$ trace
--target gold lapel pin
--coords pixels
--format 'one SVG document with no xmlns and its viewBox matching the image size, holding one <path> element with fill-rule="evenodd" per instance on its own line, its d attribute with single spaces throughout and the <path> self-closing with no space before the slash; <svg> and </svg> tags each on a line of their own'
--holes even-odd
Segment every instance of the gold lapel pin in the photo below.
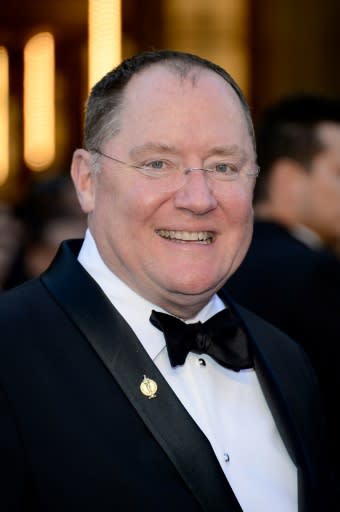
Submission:
<svg viewBox="0 0 340 512">
<path fill-rule="evenodd" d="M 156 382 L 154 380 L 150 379 L 144 375 L 143 379 L 140 385 L 140 389 L 143 395 L 147 396 L 150 399 L 155 398 L 158 387 Z"/>
</svg>

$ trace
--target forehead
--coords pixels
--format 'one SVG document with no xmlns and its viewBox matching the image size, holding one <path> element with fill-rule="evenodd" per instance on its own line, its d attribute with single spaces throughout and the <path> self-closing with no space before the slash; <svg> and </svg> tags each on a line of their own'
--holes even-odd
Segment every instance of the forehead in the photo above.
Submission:
<svg viewBox="0 0 340 512">
<path fill-rule="evenodd" d="M 146 137 L 149 133 L 157 134 L 161 139 L 166 136 L 175 139 L 177 133 L 180 138 L 184 133 L 198 140 L 205 138 L 207 142 L 215 137 L 220 139 L 224 136 L 232 136 L 232 140 L 214 140 L 213 143 L 230 143 L 252 145 L 245 113 L 239 98 L 233 88 L 220 76 L 211 70 L 195 66 L 184 76 L 172 68 L 161 64 L 156 64 L 140 72 L 132 77 L 125 90 L 120 119 L 121 132 L 128 130 L 132 137 L 137 133 Z"/>
<path fill-rule="evenodd" d="M 209 102 L 213 99 L 212 94 L 219 92 L 218 99 L 222 102 L 234 103 L 241 108 L 240 102 L 235 92 L 229 84 L 220 76 L 211 70 L 195 66 L 192 67 L 184 73 L 178 70 L 175 65 L 163 64 L 158 63 L 150 66 L 133 76 L 127 85 L 125 91 L 125 104 L 137 108 L 143 107 L 143 103 L 139 103 L 142 99 L 149 104 L 154 104 L 159 100 L 163 101 L 166 96 L 174 102 L 180 101 L 182 96 L 193 93 L 196 101 L 201 98 L 202 102 L 208 95 Z M 165 105 L 171 108 L 171 105 Z"/>
</svg>

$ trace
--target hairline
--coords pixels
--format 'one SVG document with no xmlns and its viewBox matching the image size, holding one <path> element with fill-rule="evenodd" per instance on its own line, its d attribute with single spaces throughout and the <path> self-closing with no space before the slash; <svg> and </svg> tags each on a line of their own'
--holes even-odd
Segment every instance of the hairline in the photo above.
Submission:
<svg viewBox="0 0 340 512">
<path fill-rule="evenodd" d="M 85 121 L 84 146 L 88 151 L 95 151 L 101 145 L 119 133 L 120 129 L 120 115 L 124 106 L 124 102 L 128 86 L 132 78 L 141 74 L 158 65 L 170 71 L 181 80 L 190 80 L 195 85 L 197 78 L 197 71 L 205 70 L 210 71 L 221 77 L 226 83 L 236 94 L 246 121 L 254 150 L 256 146 L 255 141 L 254 129 L 249 106 L 245 97 L 238 85 L 226 71 L 213 63 L 197 56 L 181 52 L 163 51 L 154 53 L 152 52 L 143 52 L 146 54 L 159 56 L 158 60 L 147 60 L 141 63 L 137 69 L 128 70 L 127 75 L 122 78 L 118 77 L 116 86 L 114 75 L 131 61 L 134 61 L 135 57 L 126 60 L 114 70 L 105 75 L 93 88 L 87 102 L 87 109 Z M 96 131 L 95 135 L 91 134 L 91 118 L 89 121 L 89 111 L 92 116 L 98 112 L 92 112 L 93 104 L 97 101 L 98 105 L 106 100 L 111 101 L 112 105 L 101 117 L 99 121 L 92 122 L 92 125 L 100 125 L 100 129 Z M 111 77 L 113 84 L 105 90 L 105 81 L 109 82 Z"/>
</svg>

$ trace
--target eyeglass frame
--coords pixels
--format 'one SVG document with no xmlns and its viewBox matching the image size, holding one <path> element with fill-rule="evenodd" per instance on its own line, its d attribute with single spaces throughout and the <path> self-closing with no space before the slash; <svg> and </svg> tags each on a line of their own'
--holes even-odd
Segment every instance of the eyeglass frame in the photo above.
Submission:
<svg viewBox="0 0 340 512">
<path fill-rule="evenodd" d="M 151 178 L 160 179 L 171 176 L 170 174 L 162 176 L 161 174 L 158 176 L 148 173 L 149 169 L 151 172 L 152 168 L 151 167 L 134 164 L 126 162 L 111 156 L 104 153 L 98 149 L 92 149 L 89 153 L 96 153 L 100 155 L 113 161 L 128 167 L 133 168 L 139 171 L 144 175 Z M 204 171 L 209 177 L 209 175 L 216 179 L 216 181 L 226 182 L 229 181 L 234 181 L 238 179 L 242 171 L 238 169 L 234 176 L 219 174 L 216 170 L 207 168 L 193 167 L 189 168 L 183 168 L 183 174 L 186 175 L 192 171 Z M 258 178 L 260 172 L 260 168 L 257 164 L 255 170 L 246 172 L 246 176 Z M 175 171 L 182 169 L 178 166 L 175 166 Z"/>
</svg>

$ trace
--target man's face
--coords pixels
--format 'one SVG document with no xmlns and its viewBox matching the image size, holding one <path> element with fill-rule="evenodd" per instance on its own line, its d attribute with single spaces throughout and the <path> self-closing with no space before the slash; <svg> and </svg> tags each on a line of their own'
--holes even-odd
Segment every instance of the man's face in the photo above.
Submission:
<svg viewBox="0 0 340 512">
<path fill-rule="evenodd" d="M 161 179 L 152 179 L 136 170 L 116 163 L 105 157 L 100 157 L 101 171 L 94 176 L 93 208 L 89 215 L 89 225 L 100 253 L 107 266 L 133 289 L 148 300 L 179 316 L 188 317 L 196 313 L 222 285 L 240 264 L 248 248 L 252 233 L 252 198 L 254 178 L 242 175 L 234 181 L 224 182 L 214 180 L 201 171 L 188 172 L 180 187 L 165 185 Z M 179 164 L 182 169 L 208 167 L 211 161 L 226 159 L 247 170 L 255 169 L 254 150 L 243 110 L 235 93 L 221 77 L 210 71 L 199 71 L 195 84 L 189 79 L 182 80 L 158 64 L 132 78 L 126 89 L 123 109 L 120 115 L 120 132 L 100 148 L 104 153 L 126 162 L 143 164 L 150 161 L 171 160 Z"/>
<path fill-rule="evenodd" d="M 325 123 L 319 127 L 319 135 L 325 149 L 313 160 L 310 170 L 306 176 L 305 191 L 301 200 L 301 219 L 305 225 L 319 234 L 321 238 L 328 242 L 332 243 L 340 237 L 340 125 L 333 123 Z"/>
</svg>

